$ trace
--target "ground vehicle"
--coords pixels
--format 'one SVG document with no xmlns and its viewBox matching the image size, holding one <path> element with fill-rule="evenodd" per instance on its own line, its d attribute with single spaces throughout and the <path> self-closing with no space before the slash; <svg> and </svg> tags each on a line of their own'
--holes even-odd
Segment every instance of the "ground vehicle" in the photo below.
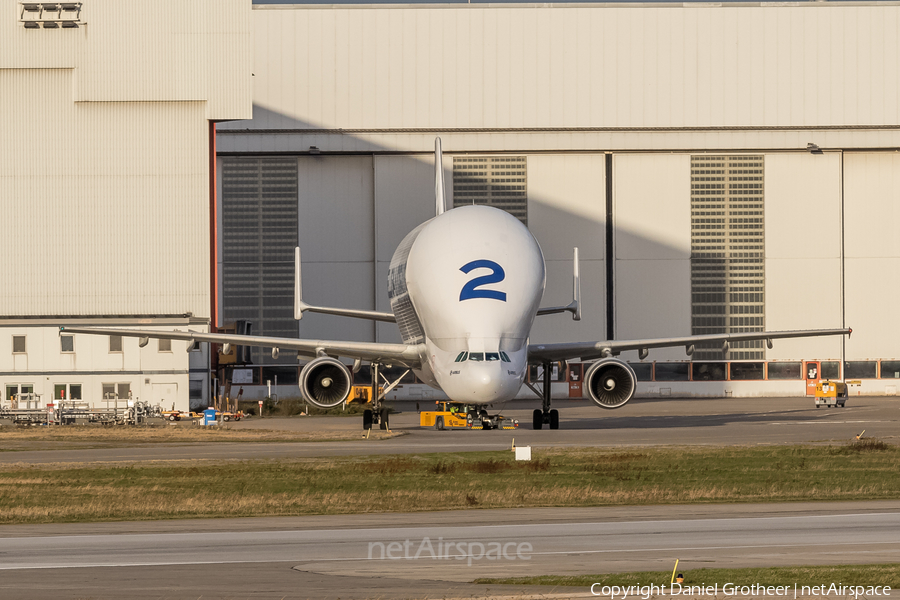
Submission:
<svg viewBox="0 0 900 600">
<path fill-rule="evenodd" d="M 435 401 L 435 410 L 420 412 L 420 427 L 433 427 L 438 430 L 442 430 L 446 428 L 481 428 L 486 430 L 499 428 L 510 429 L 518 427 L 518 421 L 506 418 L 501 415 L 489 415 L 486 410 L 459 403 L 447 401 Z"/>
<path fill-rule="evenodd" d="M 363 404 L 367 404 L 371 402 L 370 395 L 372 387 L 371 385 L 353 385 L 346 401 L 346 404 L 356 403 Z M 379 395 L 384 395 L 384 386 L 379 386 L 378 391 Z"/>
<path fill-rule="evenodd" d="M 162 411 L 163 418 L 171 422 L 180 421 L 183 416 L 181 411 L 174 410 L 172 411 Z"/>
<path fill-rule="evenodd" d="M 815 403 L 816 408 L 823 406 L 827 406 L 844 407 L 848 394 L 848 385 L 844 382 L 840 382 L 823 380 L 817 383 Z"/>
<path fill-rule="evenodd" d="M 242 411 L 232 412 L 217 412 L 216 417 L 225 423 L 232 420 L 236 421 L 240 421 L 244 416 Z"/>
</svg>

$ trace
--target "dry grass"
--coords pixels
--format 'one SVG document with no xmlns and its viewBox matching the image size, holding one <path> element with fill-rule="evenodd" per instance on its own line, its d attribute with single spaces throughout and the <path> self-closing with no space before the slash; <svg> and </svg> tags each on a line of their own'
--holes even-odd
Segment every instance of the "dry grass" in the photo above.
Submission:
<svg viewBox="0 0 900 600">
<path fill-rule="evenodd" d="M 342 440 L 359 440 L 363 432 L 357 427 L 331 431 L 287 431 L 256 429 L 235 429 L 227 425 L 211 427 L 191 426 L 188 422 L 158 427 L 137 427 L 127 426 L 105 427 L 45 427 L 39 426 L 7 428 L 0 430 L 0 451 L 78 448 L 99 448 L 133 446 L 148 444 L 173 444 L 223 442 L 296 442 Z M 401 434 L 378 430 L 371 430 L 370 439 L 387 439 Z"/>
<path fill-rule="evenodd" d="M 337 514 L 447 509 L 622 505 L 712 502 L 806 501 L 897 498 L 900 494 L 900 478 L 896 477 L 900 448 L 890 446 L 878 452 L 847 451 L 843 448 L 792 447 L 649 449 L 640 453 L 623 453 L 608 449 L 540 450 L 532 462 L 516 462 L 510 452 L 445 454 L 256 461 L 152 463 L 114 467 L 79 464 L 0 467 L 0 522 L 8 523 L 276 515 Z"/>
</svg>

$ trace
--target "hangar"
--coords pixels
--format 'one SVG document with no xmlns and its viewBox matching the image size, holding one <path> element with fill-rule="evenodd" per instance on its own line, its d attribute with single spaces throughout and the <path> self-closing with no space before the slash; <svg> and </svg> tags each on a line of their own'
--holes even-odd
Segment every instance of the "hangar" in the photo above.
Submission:
<svg viewBox="0 0 900 600">
<path fill-rule="evenodd" d="M 210 239 L 211 143 L 214 120 L 251 117 L 249 5 L 241 0 L 137 2 L 87 0 L 61 3 L 6 2 L 0 12 L 0 217 L 4 233 L 0 237 L 0 388 L 5 408 L 21 401 L 21 407 L 40 408 L 60 398 L 100 405 L 111 397 L 148 401 L 187 410 L 190 396 L 202 399 L 210 387 L 206 350 L 187 352 L 185 343 L 139 345 L 138 339 L 59 335 L 59 325 L 80 324 L 207 329 L 211 320 Z"/>
<path fill-rule="evenodd" d="M 4 133 L 0 186 L 3 203 L 0 382 L 4 392 L 93 399 L 112 393 L 178 404 L 207 401 L 219 353 L 124 339 L 59 338 L 56 324 L 216 328 L 247 319 L 257 334 L 396 342 L 392 326 L 311 314 L 298 324 L 292 318 L 293 246 L 303 251 L 305 297 L 318 304 L 387 311 L 386 264 L 403 235 L 433 214 L 432 147 L 436 135 L 443 139 L 445 177 L 453 204 L 487 203 L 507 209 L 534 231 L 548 263 L 546 305 L 568 302 L 572 246 L 581 248 L 585 318 L 576 324 L 562 316 L 539 317 L 532 341 L 623 339 L 728 331 L 853 326 L 851 339 L 794 340 L 743 348 L 651 351 L 650 356 L 624 355 L 641 376 L 638 395 L 803 395 L 810 375 L 858 380 L 854 393 L 897 394 L 900 320 L 892 306 L 900 263 L 898 46 L 900 6 L 897 2 L 682 4 L 584 4 L 252 5 L 238 0 L 138 3 L 88 0 L 62 4 L 18 2 L 0 17 L 0 116 Z M 245 397 L 265 395 L 270 380 L 281 397 L 296 395 L 296 358 L 255 353 L 244 369 Z M 578 367 L 560 370 L 560 391 L 577 386 Z M 402 394 L 427 398 L 430 391 L 411 381 Z"/>
<path fill-rule="evenodd" d="M 435 136 L 443 138 L 445 179 L 454 204 L 485 203 L 503 207 L 526 222 L 542 246 L 549 269 L 544 305 L 569 302 L 572 246 L 581 248 L 585 319 L 576 323 L 561 315 L 538 317 L 531 341 L 626 339 L 731 331 L 774 330 L 852 326 L 853 337 L 785 341 L 742 348 L 653 351 L 645 359 L 625 354 L 643 380 L 638 395 L 803 395 L 809 374 L 859 381 L 852 393 L 896 394 L 900 365 L 896 343 L 900 320 L 891 308 L 900 262 L 898 51 L 900 7 L 896 2 L 796 3 L 561 4 L 253 5 L 253 119 L 220 124 L 217 129 L 221 295 L 224 320 L 251 319 L 256 333 L 293 335 L 290 249 L 298 242 L 304 257 L 304 293 L 310 303 L 387 311 L 387 263 L 404 234 L 432 215 L 432 149 Z M 394 326 L 311 314 L 300 322 L 299 337 L 399 342 Z M 278 362 L 258 352 L 246 381 L 292 381 L 292 359 Z M 403 391 L 415 397 L 429 392 L 412 385 Z"/>
</svg>

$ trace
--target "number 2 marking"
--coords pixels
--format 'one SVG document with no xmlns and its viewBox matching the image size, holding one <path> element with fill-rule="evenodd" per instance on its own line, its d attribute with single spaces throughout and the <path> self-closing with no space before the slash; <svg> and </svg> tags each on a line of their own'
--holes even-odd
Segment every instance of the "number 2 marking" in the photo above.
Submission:
<svg viewBox="0 0 900 600">
<path fill-rule="evenodd" d="M 502 267 L 498 264 L 492 261 L 483 259 L 470 262 L 459 269 L 466 274 L 478 268 L 485 268 L 493 270 L 491 274 L 473 278 L 464 285 L 459 296 L 459 301 L 478 298 L 494 299 L 506 302 L 507 296 L 505 292 L 486 289 L 478 289 L 482 286 L 495 283 L 499 283 L 505 279 L 505 273 Z"/>
</svg>

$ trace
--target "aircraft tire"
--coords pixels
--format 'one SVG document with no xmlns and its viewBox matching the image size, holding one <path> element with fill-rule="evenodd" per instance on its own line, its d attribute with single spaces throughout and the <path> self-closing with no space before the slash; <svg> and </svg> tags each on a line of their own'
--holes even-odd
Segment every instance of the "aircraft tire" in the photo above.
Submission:
<svg viewBox="0 0 900 600">
<path fill-rule="evenodd" d="M 372 410 L 366 409 L 363 414 L 363 430 L 369 430 L 372 428 L 373 420 L 373 414 Z"/>
<path fill-rule="evenodd" d="M 389 429 L 389 413 L 387 408 L 382 408 L 380 414 L 380 429 L 385 430 Z"/>
<path fill-rule="evenodd" d="M 543 412 L 539 409 L 535 409 L 533 412 L 533 430 L 541 430 L 543 425 Z"/>
<path fill-rule="evenodd" d="M 550 418 L 549 427 L 552 430 L 559 429 L 559 414 L 557 409 L 551 409 L 549 415 L 549 420 Z"/>
<path fill-rule="evenodd" d="M 434 427 L 436 430 L 440 431 L 444 430 L 444 421 L 442 416 L 437 416 L 436 419 Z"/>
</svg>

